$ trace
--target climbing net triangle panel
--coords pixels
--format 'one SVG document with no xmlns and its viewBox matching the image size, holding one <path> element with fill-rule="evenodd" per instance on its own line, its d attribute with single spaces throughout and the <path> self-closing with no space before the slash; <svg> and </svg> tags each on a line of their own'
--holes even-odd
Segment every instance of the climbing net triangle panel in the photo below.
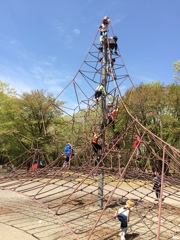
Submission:
<svg viewBox="0 0 180 240">
<path fill-rule="evenodd" d="M 53 159 L 44 151 L 40 148 L 36 149 L 27 149 L 23 155 L 24 161 L 17 165 L 17 160 L 20 156 L 10 161 L 16 164 L 16 169 L 1 175 L 0 188 L 3 194 L 11 192 L 18 193 L 23 197 L 11 197 L 4 201 L 3 208 L 5 215 L 0 213 L 0 222 L 21 230 L 39 239 L 47 240 L 66 239 L 98 239 L 102 240 L 119 239 L 120 225 L 118 218 L 114 219 L 115 212 L 120 208 L 125 206 L 128 199 L 134 200 L 134 206 L 131 210 L 126 239 L 180 239 L 180 151 L 167 143 L 144 126 L 131 112 L 130 100 L 134 85 L 128 73 L 119 49 L 117 49 L 117 54 L 110 50 L 108 38 L 113 37 L 113 32 L 109 23 L 109 30 L 101 45 L 98 31 L 93 43 L 82 64 L 74 77 L 60 93 L 56 98 L 60 101 L 68 99 L 60 108 L 63 114 L 61 132 L 51 130 L 54 145 L 58 146 L 60 142 L 65 146 L 70 141 L 76 153 L 69 158 L 69 162 L 64 165 L 64 154 L 63 149 L 59 150 L 59 154 Z M 41 168 L 34 167 L 27 170 L 27 165 L 33 166 L 37 157 L 43 160 L 46 164 Z M 93 150 L 92 139 L 95 134 L 99 136 L 98 143 L 102 148 Z M 97 87 L 102 84 L 106 90 L 99 97 L 95 98 Z M 155 175 L 158 171 L 159 187 L 154 187 Z M 118 110 L 111 122 L 109 117 L 113 110 Z M 53 107 L 59 109 L 56 105 L 52 103 Z"/>
</svg>

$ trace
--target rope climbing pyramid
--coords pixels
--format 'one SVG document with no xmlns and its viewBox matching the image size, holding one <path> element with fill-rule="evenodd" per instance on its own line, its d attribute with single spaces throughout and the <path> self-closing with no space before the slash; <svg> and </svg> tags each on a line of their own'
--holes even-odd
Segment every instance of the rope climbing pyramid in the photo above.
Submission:
<svg viewBox="0 0 180 240">
<path fill-rule="evenodd" d="M 17 165 L 15 170 L 5 174 L 1 177 L 0 188 L 2 192 L 3 207 L 0 222 L 21 230 L 40 240 L 72 239 L 85 240 L 91 239 L 108 240 L 123 239 L 122 233 L 119 226 L 121 223 L 115 215 L 116 211 L 126 206 L 128 200 L 132 200 L 134 204 L 133 208 L 127 208 L 131 213 L 127 232 L 124 239 L 144 239 L 148 240 L 157 239 L 180 239 L 180 180 L 179 176 L 180 170 L 180 151 L 167 143 L 144 126 L 131 112 L 131 96 L 135 87 L 128 73 L 117 44 L 118 37 L 114 36 L 109 17 L 105 16 L 100 25 L 95 39 L 80 68 L 75 76 L 59 94 L 56 99 L 64 104 L 57 106 L 54 101 L 49 106 L 62 112 L 61 132 L 55 131 L 53 127 L 44 132 L 45 137 L 50 135 L 55 147 L 62 143 L 63 147 L 68 143 L 70 154 L 66 157 L 63 149 L 59 151 L 58 156 L 52 160 L 41 147 L 41 139 L 37 139 L 37 148 L 26 149 L 23 155 L 24 161 Z M 17 162 L 22 155 L 11 161 L 11 163 Z M 6 194 L 14 193 L 13 197 L 6 198 Z M 46 163 L 40 168 L 40 160 Z M 18 197 L 17 192 L 22 198 Z M 36 167 L 32 168 L 35 163 Z"/>
</svg>

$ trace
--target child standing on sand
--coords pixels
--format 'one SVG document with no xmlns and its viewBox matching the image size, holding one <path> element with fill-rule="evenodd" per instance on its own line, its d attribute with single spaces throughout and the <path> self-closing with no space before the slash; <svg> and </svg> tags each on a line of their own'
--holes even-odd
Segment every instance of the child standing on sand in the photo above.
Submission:
<svg viewBox="0 0 180 240">
<path fill-rule="evenodd" d="M 134 201 L 132 200 L 127 200 L 126 205 L 115 212 L 114 218 L 115 220 L 116 216 L 121 223 L 120 228 L 121 230 L 119 235 L 121 236 L 121 240 L 126 240 L 125 237 L 125 236 L 127 232 L 128 224 L 130 217 L 130 212 L 134 206 Z"/>
</svg>

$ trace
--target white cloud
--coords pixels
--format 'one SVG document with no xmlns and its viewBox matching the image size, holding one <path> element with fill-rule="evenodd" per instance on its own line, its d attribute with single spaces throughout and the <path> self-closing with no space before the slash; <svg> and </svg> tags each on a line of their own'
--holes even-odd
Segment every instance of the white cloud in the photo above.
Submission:
<svg viewBox="0 0 180 240">
<path fill-rule="evenodd" d="M 73 78 L 73 76 L 69 70 L 63 69 L 56 69 L 53 62 L 56 62 L 56 56 L 46 58 L 42 60 L 38 60 L 27 54 L 22 51 L 18 51 L 18 56 L 22 56 L 21 61 L 9 62 L 5 62 L 0 57 L 0 80 L 9 84 L 11 88 L 14 88 L 20 96 L 24 92 L 30 92 L 33 90 L 41 90 L 41 89 L 45 90 L 49 93 L 51 93 L 56 97 L 60 95 L 61 100 L 67 103 L 69 108 L 74 108 L 74 102 L 72 94 L 72 89 L 67 88 L 65 95 L 61 93 L 63 90 Z M 68 44 L 71 44 L 71 38 L 69 38 Z"/>
<path fill-rule="evenodd" d="M 120 23 L 121 22 L 126 18 L 126 15 L 122 15 L 120 16 L 111 22 L 112 26 L 113 26 Z"/>
<path fill-rule="evenodd" d="M 18 94 L 22 94 L 24 92 L 30 92 L 32 90 L 29 85 L 30 84 L 28 84 L 22 80 L 12 72 L 11 73 L 11 74 L 7 76 L 8 75 L 3 75 L 1 72 L 0 76 L 0 80 L 3 82 L 8 83 L 10 88 L 14 88 Z"/>
<path fill-rule="evenodd" d="M 72 31 L 77 35 L 80 35 L 80 30 L 76 28 Z"/>
<path fill-rule="evenodd" d="M 59 20 L 54 20 L 53 24 L 56 28 L 58 32 L 59 35 L 62 36 L 63 36 L 64 32 L 65 32 L 65 28 L 63 23 L 58 21 Z"/>
<path fill-rule="evenodd" d="M 134 80 L 135 83 L 140 84 L 141 82 L 146 83 L 154 82 L 157 80 L 154 78 L 149 76 L 137 75 L 135 76 L 134 74 L 134 79 L 138 79 L 135 81 Z"/>
<path fill-rule="evenodd" d="M 61 91 L 62 93 L 63 88 L 59 86 L 56 85 L 52 86 L 54 85 L 50 85 L 49 89 L 48 87 L 48 92 L 53 93 L 54 93 L 55 96 L 59 94 Z"/>
<path fill-rule="evenodd" d="M 72 42 L 72 37 L 71 36 L 67 36 L 66 39 L 66 43 L 65 41 L 67 48 L 71 49 L 72 48 L 73 40 Z"/>
</svg>

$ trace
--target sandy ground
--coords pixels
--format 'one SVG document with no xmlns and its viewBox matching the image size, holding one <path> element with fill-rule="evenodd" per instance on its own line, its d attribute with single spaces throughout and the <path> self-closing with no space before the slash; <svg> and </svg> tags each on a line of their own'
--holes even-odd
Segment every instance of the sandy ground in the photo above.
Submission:
<svg viewBox="0 0 180 240">
<path fill-rule="evenodd" d="M 38 239 L 29 234 L 13 227 L 0 223 L 0 227 L 1 231 L 0 236 L 0 240 L 31 240 Z"/>
<path fill-rule="evenodd" d="M 54 215 L 37 203 L 27 198 L 20 194 L 13 191 L 5 190 L 0 190 L 0 230 L 1 228 L 0 240 L 30 240 L 34 239 L 47 240 L 69 240 L 88 239 L 88 236 L 86 234 L 82 235 L 73 236 L 58 220 Z M 136 240 L 144 239 L 148 240 L 152 240 L 156 239 L 155 235 L 157 230 L 156 229 L 157 226 L 149 227 L 150 231 L 150 235 L 146 234 L 146 228 L 143 228 L 151 224 L 150 220 L 146 220 L 147 223 L 139 222 L 129 230 L 129 234 L 126 239 L 129 240 L 133 239 Z M 91 238 L 91 240 L 119 240 L 118 232 L 118 228 L 119 224 L 117 219 L 117 221 L 108 221 L 106 226 L 102 225 L 104 230 L 98 229 L 94 237 Z M 154 218 L 158 212 L 158 208 L 155 207 L 150 213 L 147 213 L 147 219 L 149 217 Z M 173 234 L 169 232 L 171 235 L 167 236 L 167 231 L 165 236 L 161 238 L 162 240 L 173 239 Z M 107 217 L 111 217 L 114 213 L 114 209 L 109 209 L 108 212 Z M 78 227 L 76 226 L 74 227 L 78 228 L 82 227 L 82 224 L 86 224 L 86 222 L 81 222 L 77 221 Z M 132 223 L 137 221 L 136 215 L 133 220 L 132 216 Z M 180 239 L 180 234 L 178 234 L 174 239 Z M 173 225 L 168 225 L 169 229 L 173 229 Z M 168 218 L 165 214 L 166 218 L 163 223 L 166 223 Z M 179 222 L 180 215 L 178 218 L 178 212 L 176 218 Z M 167 203 L 170 201 L 167 197 L 166 201 Z M 105 237 L 107 232 L 108 239 Z M 145 194 L 145 190 L 143 189 L 143 194 Z M 141 192 L 139 196 L 143 195 Z M 89 220 L 87 218 L 87 225 Z M 102 235 L 98 233 L 101 231 Z M 71 216 L 67 216 L 67 218 Z M 127 185 L 126 188 L 127 191 Z"/>
<path fill-rule="evenodd" d="M 0 236 L 0 240 L 32 240 L 37 239 L 28 233 L 14 227 L 6 224 L 7 223 L 1 223 L 0 221 L 0 227 L 1 231 Z M 7 209 L 3 207 L 7 204 L 5 203 L 11 201 L 15 200 L 18 200 L 18 202 L 22 202 L 20 201 L 25 200 L 25 197 L 15 192 L 10 191 L 6 190 L 0 190 L 0 217 L 1 219 L 4 214 L 4 216 L 9 213 L 8 209 Z"/>
</svg>

